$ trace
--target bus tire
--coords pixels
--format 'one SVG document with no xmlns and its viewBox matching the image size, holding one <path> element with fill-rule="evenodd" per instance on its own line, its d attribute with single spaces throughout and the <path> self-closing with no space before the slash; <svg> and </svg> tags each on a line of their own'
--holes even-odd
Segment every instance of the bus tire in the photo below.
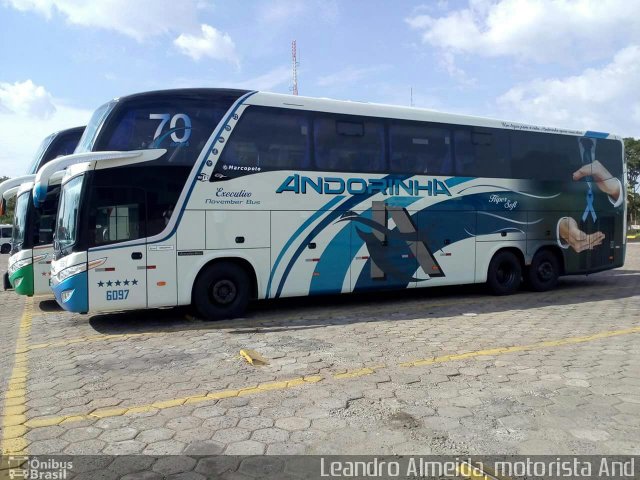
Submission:
<svg viewBox="0 0 640 480">
<path fill-rule="evenodd" d="M 0 248 L 0 253 L 3 254 L 7 254 L 10 252 L 11 248 L 10 244 L 6 244 L 5 242 Z"/>
<path fill-rule="evenodd" d="M 200 315 L 207 320 L 219 320 L 239 317 L 244 314 L 250 298 L 251 284 L 248 274 L 241 266 L 228 262 L 212 264 L 204 269 L 198 277 L 194 286 L 193 297 L 194 306 Z"/>
<path fill-rule="evenodd" d="M 531 289 L 540 292 L 552 289 L 557 285 L 560 269 L 558 258 L 552 251 L 545 249 L 537 252 L 534 256 L 528 271 L 528 282 Z"/>
<path fill-rule="evenodd" d="M 487 283 L 491 291 L 495 295 L 509 295 L 515 293 L 518 289 L 521 283 L 522 277 L 522 266 L 520 261 L 516 255 L 509 251 L 500 251 L 494 255 L 489 266 L 487 279 Z"/>
</svg>

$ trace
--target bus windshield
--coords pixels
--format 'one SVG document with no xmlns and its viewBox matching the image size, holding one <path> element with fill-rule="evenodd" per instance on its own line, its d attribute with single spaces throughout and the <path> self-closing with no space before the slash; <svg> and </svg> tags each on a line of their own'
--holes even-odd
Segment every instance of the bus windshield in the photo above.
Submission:
<svg viewBox="0 0 640 480">
<path fill-rule="evenodd" d="M 29 168 L 27 173 L 34 174 L 44 165 L 50 161 L 60 156 L 64 156 L 73 153 L 84 130 L 84 127 L 76 127 L 51 134 L 45 138 L 38 150 Z"/>
<path fill-rule="evenodd" d="M 18 196 L 16 203 L 14 217 L 13 238 L 12 236 L 13 253 L 20 251 L 25 239 L 27 217 L 28 215 L 28 208 L 30 201 L 30 190 Z"/>
<path fill-rule="evenodd" d="M 75 243 L 77 236 L 77 221 L 80 198 L 84 175 L 80 175 L 67 182 L 62 188 L 60 195 L 60 200 L 56 220 L 56 230 L 55 239 L 57 251 L 63 251 Z"/>
<path fill-rule="evenodd" d="M 44 139 L 40 145 L 28 169 L 28 173 L 36 173 L 40 166 L 41 160 L 45 154 L 45 153 L 52 142 L 56 135 L 55 134 L 51 134 Z"/>
<path fill-rule="evenodd" d="M 91 151 L 97 134 L 98 134 L 102 124 L 116 104 L 116 101 L 111 101 L 99 107 L 92 116 L 79 141 L 75 150 L 75 153 L 79 153 Z"/>
</svg>

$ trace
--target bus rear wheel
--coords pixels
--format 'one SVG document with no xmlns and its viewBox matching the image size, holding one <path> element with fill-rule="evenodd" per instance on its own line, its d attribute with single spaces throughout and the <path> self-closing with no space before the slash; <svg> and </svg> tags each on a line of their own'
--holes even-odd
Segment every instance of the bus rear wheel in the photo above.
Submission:
<svg viewBox="0 0 640 480">
<path fill-rule="evenodd" d="M 240 317 L 245 313 L 250 297 L 250 278 L 244 269 L 237 265 L 229 262 L 224 262 L 208 266 L 199 276 L 194 286 L 193 301 L 195 308 L 202 317 L 207 320 L 219 320 Z"/>
<path fill-rule="evenodd" d="M 522 269 L 521 262 L 515 254 L 509 251 L 502 251 L 495 254 L 490 263 L 488 271 L 487 284 L 494 295 L 509 295 L 515 293 L 518 289 L 521 283 L 522 275 Z"/>
<path fill-rule="evenodd" d="M 555 287 L 558 281 L 560 268 L 558 259 L 554 253 L 549 250 L 539 250 L 534 256 L 528 271 L 528 283 L 532 290 L 537 291 L 546 291 Z"/>
</svg>

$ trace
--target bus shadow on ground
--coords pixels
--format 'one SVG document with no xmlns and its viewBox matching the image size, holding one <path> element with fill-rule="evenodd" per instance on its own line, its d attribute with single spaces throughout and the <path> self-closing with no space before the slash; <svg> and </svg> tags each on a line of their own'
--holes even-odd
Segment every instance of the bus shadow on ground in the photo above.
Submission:
<svg viewBox="0 0 640 480">
<path fill-rule="evenodd" d="M 516 309 L 521 311 L 553 305 L 558 307 L 583 303 L 587 301 L 614 300 L 632 297 L 640 292 L 640 280 L 631 279 L 640 275 L 640 270 L 616 270 L 597 276 L 563 277 L 555 290 L 547 292 L 532 292 L 523 288 L 517 295 L 502 297 L 491 296 L 484 285 L 472 285 L 332 295 L 253 301 L 246 316 L 240 319 L 208 322 L 197 318 L 189 308 L 183 307 L 163 309 L 120 312 L 94 315 L 90 317 L 89 323 L 96 332 L 106 334 L 126 334 L 196 330 L 224 330 L 229 334 L 317 328 L 327 325 L 448 317 L 472 313 L 477 314 L 498 313 Z M 630 277 L 628 282 L 620 277 Z"/>
<path fill-rule="evenodd" d="M 49 299 L 51 300 L 43 300 L 39 302 L 38 307 L 40 311 L 49 313 L 50 312 L 62 312 L 63 310 L 58 304 L 55 300 Z"/>
</svg>

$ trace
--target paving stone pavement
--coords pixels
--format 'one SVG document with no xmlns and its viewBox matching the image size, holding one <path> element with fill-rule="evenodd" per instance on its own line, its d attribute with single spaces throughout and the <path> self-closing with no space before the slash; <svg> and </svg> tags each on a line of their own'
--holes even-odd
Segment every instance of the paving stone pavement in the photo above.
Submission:
<svg viewBox="0 0 640 480">
<path fill-rule="evenodd" d="M 28 340 L 28 365 L 23 406 L 18 399 L 3 411 L 3 420 L 24 414 L 22 441 L 29 454 L 276 454 L 564 454 L 640 454 L 640 244 L 628 246 L 626 267 L 586 277 L 564 277 L 555 291 L 544 293 L 523 292 L 509 297 L 489 297 L 480 286 L 256 303 L 245 319 L 213 323 L 192 319 L 183 308 L 84 316 L 61 312 L 51 300 L 36 297 Z M 25 300 L 10 292 L 1 292 L 0 393 L 4 399 L 14 362 L 18 332 Z M 259 351 L 270 363 L 258 367 L 247 364 L 238 354 L 242 348 Z"/>
</svg>

